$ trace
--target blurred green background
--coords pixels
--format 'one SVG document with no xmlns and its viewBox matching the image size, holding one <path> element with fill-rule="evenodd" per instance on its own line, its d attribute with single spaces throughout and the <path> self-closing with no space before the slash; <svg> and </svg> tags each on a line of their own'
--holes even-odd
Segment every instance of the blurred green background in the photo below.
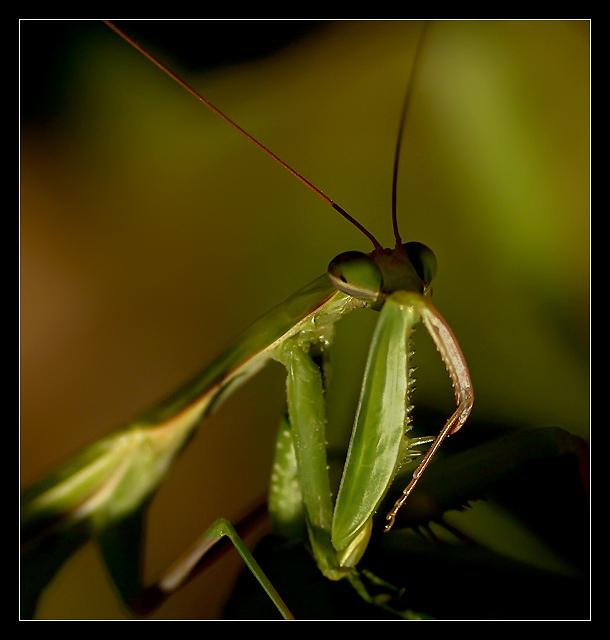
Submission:
<svg viewBox="0 0 610 640">
<path fill-rule="evenodd" d="M 21 22 L 22 75 L 21 242 L 21 476 L 24 484 L 169 392 L 215 356 L 257 317 L 323 272 L 334 255 L 350 249 L 370 251 L 368 240 L 302 185 L 184 92 L 100 22 Z M 404 239 L 424 242 L 435 250 L 439 265 L 433 301 L 455 331 L 470 366 L 476 398 L 472 419 L 517 427 L 559 426 L 587 439 L 589 420 L 589 23 L 585 21 L 434 21 L 426 37 L 404 136 L 398 192 L 399 222 Z M 251 22 L 122 24 L 227 114 L 347 210 L 386 244 L 392 243 L 390 212 L 392 164 L 399 115 L 421 22 L 355 21 L 311 24 Z M 150 577 L 162 570 L 218 516 L 235 519 L 265 491 L 277 421 L 283 408 L 283 373 L 273 365 L 247 384 L 199 431 L 152 505 L 148 546 Z M 89 546 L 68 563 L 41 603 L 42 618 L 115 618 L 123 615 Z M 358 390 L 358 374 L 375 313 L 341 322 L 330 418 L 340 434 L 348 426 Z M 232 553 L 163 607 L 155 618 L 215 618 L 241 564 Z M 423 331 L 419 330 L 416 404 L 450 413 L 453 395 L 443 367 Z"/>
</svg>

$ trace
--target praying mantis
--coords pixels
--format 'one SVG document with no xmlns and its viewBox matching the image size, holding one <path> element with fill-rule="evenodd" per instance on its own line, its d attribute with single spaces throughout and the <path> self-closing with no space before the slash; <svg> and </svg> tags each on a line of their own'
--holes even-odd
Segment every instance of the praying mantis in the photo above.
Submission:
<svg viewBox="0 0 610 640">
<path fill-rule="evenodd" d="M 410 233 L 409 236 L 411 235 Z M 263 311 L 262 309 L 261 311 Z"/>
</svg>

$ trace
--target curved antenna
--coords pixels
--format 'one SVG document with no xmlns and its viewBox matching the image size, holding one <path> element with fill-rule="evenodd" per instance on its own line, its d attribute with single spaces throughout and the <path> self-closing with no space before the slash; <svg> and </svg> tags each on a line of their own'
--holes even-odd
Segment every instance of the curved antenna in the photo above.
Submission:
<svg viewBox="0 0 610 640">
<path fill-rule="evenodd" d="M 398 170 L 400 153 L 406 117 L 411 99 L 414 83 L 414 79 L 416 75 L 420 56 L 422 50 L 426 32 L 429 22 L 425 21 L 418 42 L 407 86 L 405 97 L 401 114 L 394 159 L 392 187 L 392 223 L 397 246 L 402 244 L 402 240 L 398 229 L 397 216 L 397 190 Z"/>
<path fill-rule="evenodd" d="M 319 189 L 237 124 L 189 85 L 163 63 L 149 52 L 136 41 L 126 34 L 111 21 L 104 20 L 103 22 L 142 54 L 198 100 L 219 116 L 274 160 L 332 207 L 355 226 L 371 240 L 376 250 L 383 251 L 382 247 L 373 235 L 361 224 Z"/>
</svg>

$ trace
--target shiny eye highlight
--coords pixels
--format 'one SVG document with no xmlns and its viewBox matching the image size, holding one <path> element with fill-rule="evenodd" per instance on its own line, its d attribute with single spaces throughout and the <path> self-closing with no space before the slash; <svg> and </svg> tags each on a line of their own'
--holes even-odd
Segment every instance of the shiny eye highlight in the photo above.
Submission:
<svg viewBox="0 0 610 640">
<path fill-rule="evenodd" d="M 328 268 L 328 274 L 331 281 L 336 288 L 345 293 L 359 298 L 376 299 L 381 291 L 383 282 L 383 278 L 380 269 L 371 257 L 361 252 L 355 251 L 350 251 L 341 254 L 333 259 Z"/>
<path fill-rule="evenodd" d="M 414 269 L 425 285 L 428 288 L 436 274 L 437 268 L 437 262 L 435 254 L 430 248 L 423 244 L 418 242 L 410 242 L 403 245 Z"/>
</svg>

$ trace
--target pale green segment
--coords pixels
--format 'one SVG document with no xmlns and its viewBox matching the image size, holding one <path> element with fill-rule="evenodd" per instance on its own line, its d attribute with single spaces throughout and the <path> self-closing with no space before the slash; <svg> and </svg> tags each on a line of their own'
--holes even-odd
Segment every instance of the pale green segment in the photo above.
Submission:
<svg viewBox="0 0 610 640">
<path fill-rule="evenodd" d="M 304 536 L 305 530 L 305 516 L 303 510 L 303 503 L 292 429 L 288 417 L 284 416 L 281 421 L 277 439 L 268 497 L 268 510 L 273 526 L 274 533 L 288 539 L 297 539 Z"/>
<path fill-rule="evenodd" d="M 409 369 L 407 341 L 414 325 L 419 319 L 415 311 L 415 306 L 420 298 L 419 294 L 401 291 L 389 295 L 382 309 L 372 340 L 364 377 L 355 425 L 350 442 L 346 463 L 336 503 L 332 529 L 332 542 L 335 549 L 344 550 L 374 514 L 390 485 L 404 457 L 408 444 L 405 432 L 408 427 L 408 413 Z"/>
<path fill-rule="evenodd" d="M 325 420 L 325 407 L 321 371 L 310 355 L 309 350 L 310 344 L 301 342 L 297 339 L 289 339 L 283 344 L 278 358 L 287 368 L 287 396 L 290 420 L 294 441 L 299 479 L 309 540 L 320 571 L 328 578 L 336 580 L 344 576 L 345 572 L 338 566 L 336 554 L 332 546 L 330 537 L 332 516 L 332 504 L 326 453 Z M 325 332 L 332 331 L 332 327 L 327 326 Z"/>
<path fill-rule="evenodd" d="M 282 347 L 285 355 L 282 361 L 287 365 L 287 396 L 290 419 L 293 428 L 297 461 L 301 483 L 301 488 L 309 524 L 313 527 L 330 531 L 332 508 L 330 487 L 327 468 L 325 433 L 325 409 L 322 382 L 320 370 L 303 349 L 291 340 Z"/>
<path fill-rule="evenodd" d="M 284 426 L 290 428 L 291 438 L 281 436 L 278 440 L 283 445 L 289 441 L 294 448 L 300 492 L 299 496 L 285 481 L 281 491 L 284 496 L 288 493 L 291 501 L 301 499 L 311 546 L 319 568 L 326 577 L 337 580 L 349 573 L 350 569 L 341 567 L 336 553 L 331 544 L 332 502 L 327 462 L 325 428 L 326 424 L 323 382 L 324 355 L 332 340 L 335 322 L 344 314 L 353 309 L 369 306 L 366 302 L 339 292 L 334 296 L 316 313 L 300 324 L 299 330 L 276 347 L 273 356 L 287 368 L 287 396 L 289 419 Z M 283 476 L 276 479 L 278 483 L 287 478 Z M 282 518 L 291 514 L 281 513 Z"/>
</svg>

